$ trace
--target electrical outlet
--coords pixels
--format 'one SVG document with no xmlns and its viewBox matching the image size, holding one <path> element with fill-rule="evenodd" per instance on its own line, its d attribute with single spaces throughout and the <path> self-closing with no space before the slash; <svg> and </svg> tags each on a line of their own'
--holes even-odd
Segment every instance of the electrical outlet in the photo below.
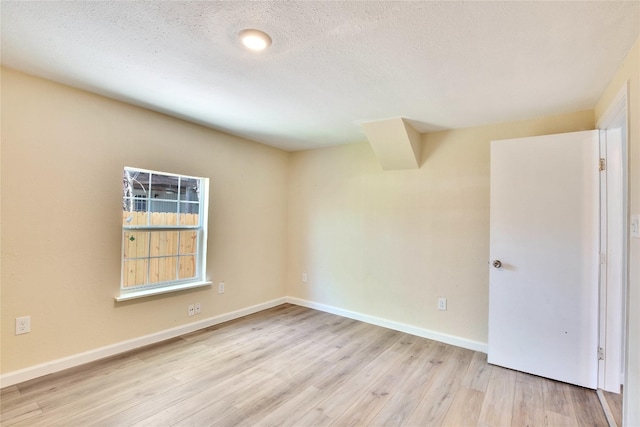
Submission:
<svg viewBox="0 0 640 427">
<path fill-rule="evenodd" d="M 438 298 L 438 310 L 442 311 L 446 311 L 447 309 L 447 300 L 448 299 L 440 297 L 442 298 Z"/>
<path fill-rule="evenodd" d="M 218 292 L 219 294 L 223 294 L 225 291 L 225 282 L 220 282 L 218 286 Z"/>
<path fill-rule="evenodd" d="M 195 313 L 195 306 L 192 304 L 188 306 L 188 316 L 190 317 L 194 315 Z"/>
<path fill-rule="evenodd" d="M 201 305 L 200 303 L 196 303 L 195 306 L 195 313 L 196 315 L 201 313 Z"/>
<path fill-rule="evenodd" d="M 306 273 L 302 273 L 302 281 L 303 283 L 307 283 L 308 279 L 307 273 L 305 272 Z"/>
<path fill-rule="evenodd" d="M 16 328 L 15 333 L 16 335 L 29 333 L 30 331 L 30 316 L 25 316 L 23 317 L 17 317 L 16 320 Z"/>
</svg>

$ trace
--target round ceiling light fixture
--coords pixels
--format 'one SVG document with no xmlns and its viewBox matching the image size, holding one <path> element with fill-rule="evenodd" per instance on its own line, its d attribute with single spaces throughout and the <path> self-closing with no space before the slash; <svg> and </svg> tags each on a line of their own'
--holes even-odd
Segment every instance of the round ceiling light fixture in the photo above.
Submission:
<svg viewBox="0 0 640 427">
<path fill-rule="evenodd" d="M 253 29 L 245 29 L 240 32 L 238 36 L 243 44 L 247 48 L 255 51 L 259 51 L 263 50 L 271 45 L 272 41 L 269 35 L 259 30 Z"/>
</svg>

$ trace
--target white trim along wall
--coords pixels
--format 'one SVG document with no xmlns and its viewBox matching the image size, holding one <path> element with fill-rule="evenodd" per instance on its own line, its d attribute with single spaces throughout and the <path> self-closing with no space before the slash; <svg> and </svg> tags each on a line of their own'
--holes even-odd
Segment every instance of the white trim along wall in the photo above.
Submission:
<svg viewBox="0 0 640 427">
<path fill-rule="evenodd" d="M 222 323 L 265 310 L 286 303 L 302 306 L 406 333 L 476 351 L 486 353 L 488 348 L 486 343 L 474 341 L 400 323 L 326 305 L 291 297 L 283 297 L 263 303 L 177 327 L 88 351 L 4 374 L 0 376 L 0 386 L 5 387 L 81 365 L 119 354 Z"/>
</svg>

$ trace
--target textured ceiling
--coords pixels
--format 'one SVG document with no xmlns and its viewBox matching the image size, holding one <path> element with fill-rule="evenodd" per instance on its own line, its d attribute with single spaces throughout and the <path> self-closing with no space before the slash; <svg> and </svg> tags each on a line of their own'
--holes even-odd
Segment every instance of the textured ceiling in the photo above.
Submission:
<svg viewBox="0 0 640 427">
<path fill-rule="evenodd" d="M 592 108 L 639 34 L 640 2 L 603 1 L 509 2 L 353 1 L 311 2 L 253 1 L 121 2 L 49 1 L 43 2 L 1 1 L 1 60 L 5 66 L 162 112 L 288 150 L 366 141 L 360 122 L 404 116 L 421 132 L 518 120 Z M 256 54 L 241 48 L 236 34 L 244 28 L 258 28 L 271 35 L 274 44 L 266 51 Z"/>
</svg>

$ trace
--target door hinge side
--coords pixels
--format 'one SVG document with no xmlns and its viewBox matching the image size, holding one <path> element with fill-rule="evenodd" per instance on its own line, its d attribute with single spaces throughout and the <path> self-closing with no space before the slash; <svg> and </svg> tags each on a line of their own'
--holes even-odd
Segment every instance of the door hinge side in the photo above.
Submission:
<svg viewBox="0 0 640 427">
<path fill-rule="evenodd" d="M 600 158 L 599 161 L 599 171 L 604 171 L 605 169 L 606 163 L 604 158 Z"/>
<path fill-rule="evenodd" d="M 598 360 L 603 360 L 605 359 L 605 355 L 604 348 L 600 347 L 598 347 Z"/>
</svg>

